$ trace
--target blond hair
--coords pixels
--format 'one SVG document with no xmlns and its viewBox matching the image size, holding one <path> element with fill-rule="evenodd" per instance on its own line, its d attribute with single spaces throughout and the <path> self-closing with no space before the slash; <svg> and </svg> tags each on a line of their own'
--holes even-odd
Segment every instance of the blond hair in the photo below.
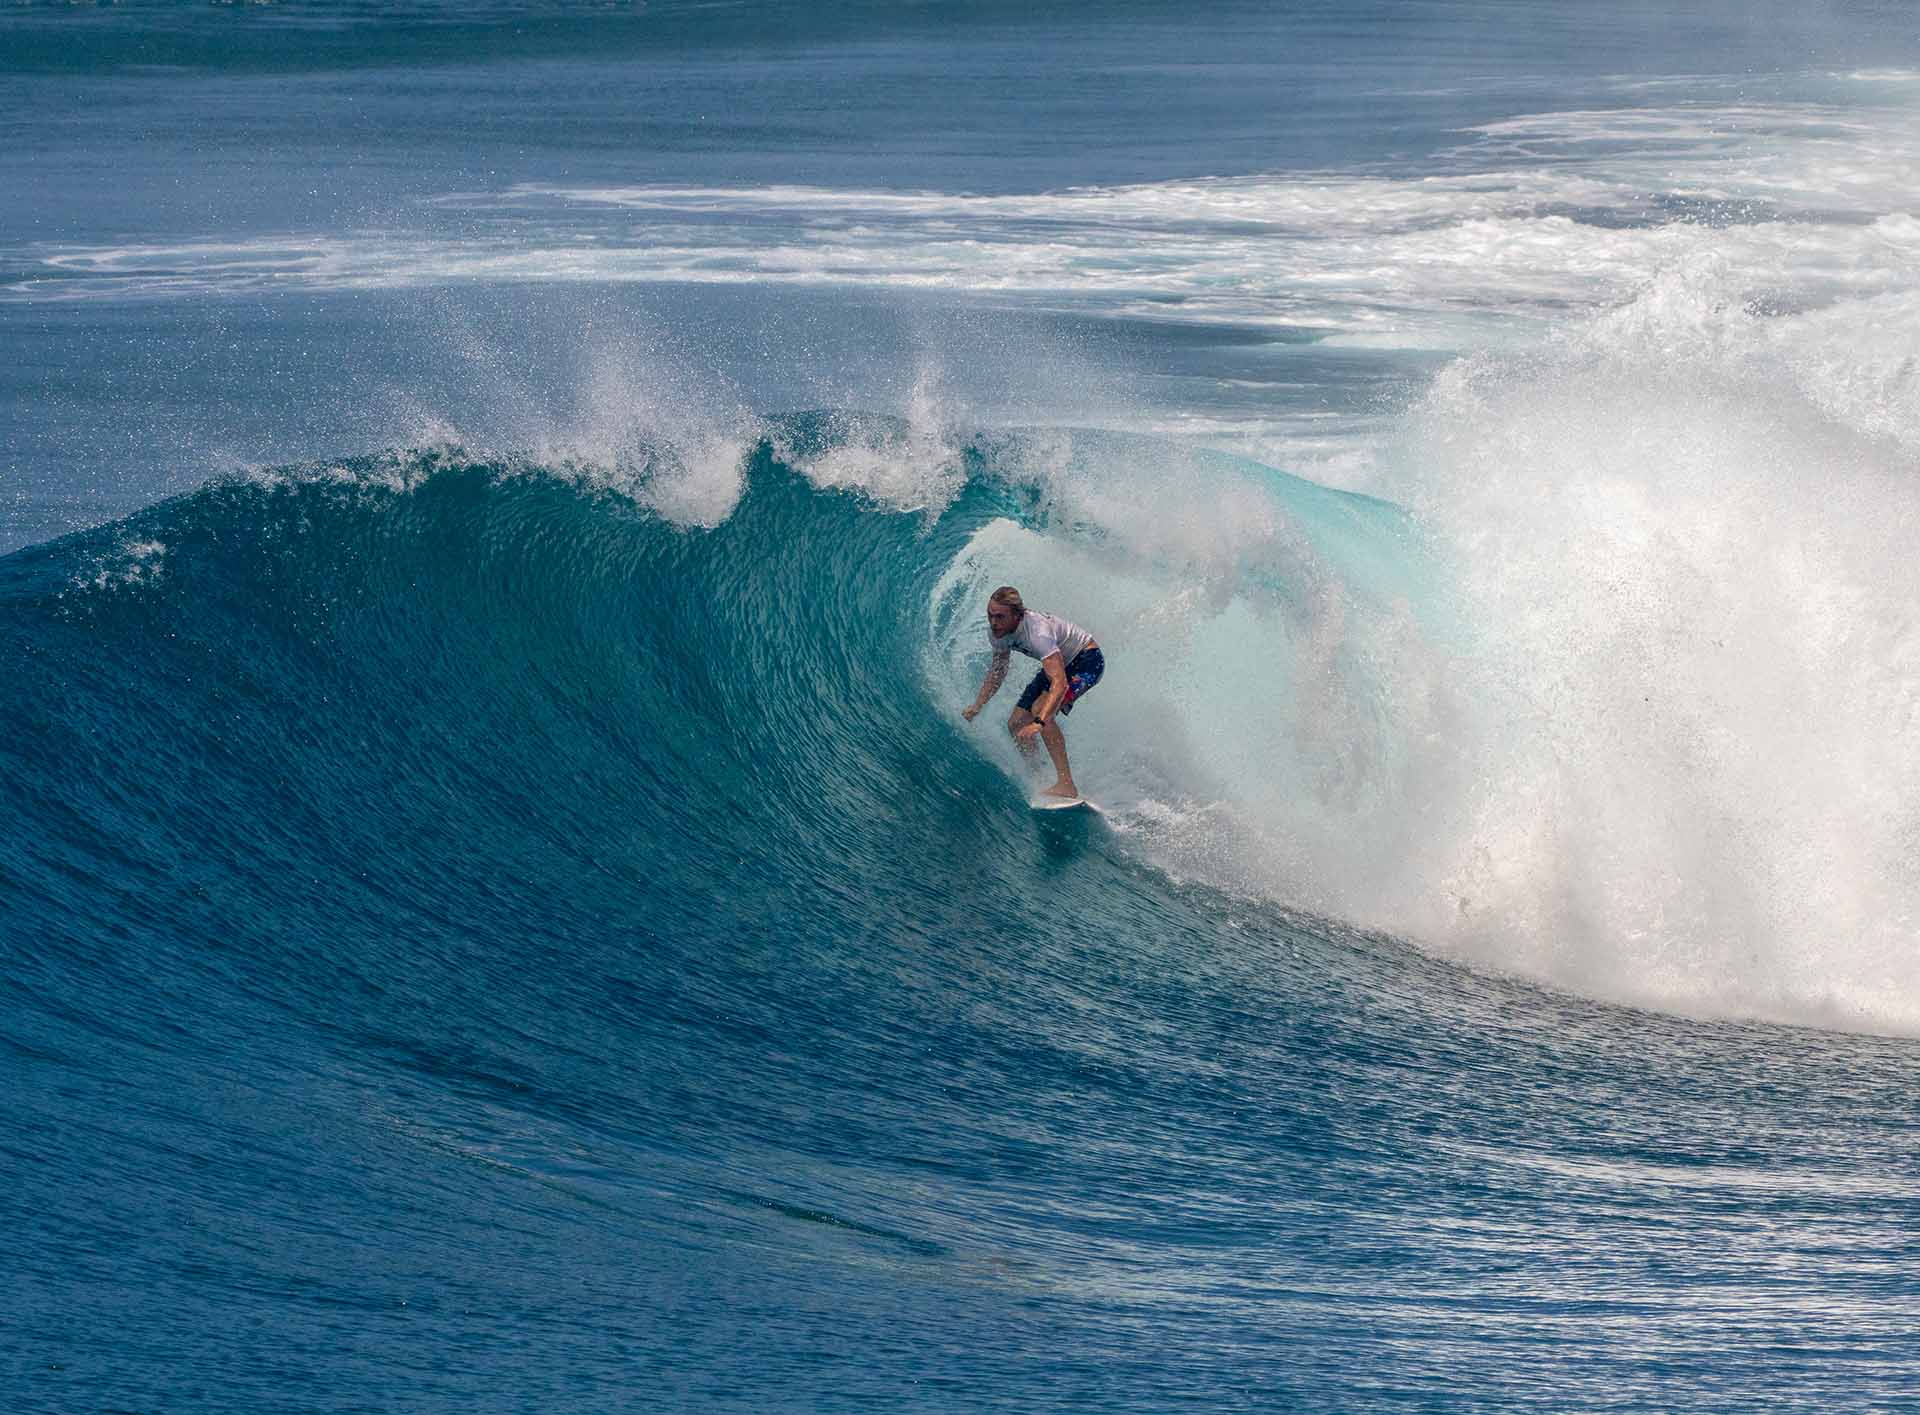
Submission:
<svg viewBox="0 0 1920 1415">
<path fill-rule="evenodd" d="M 1023 616 L 1025 611 L 1020 592 L 1015 587 L 1003 585 L 993 591 L 990 597 L 990 603 L 997 603 L 1013 609 L 1017 615 Z"/>
</svg>

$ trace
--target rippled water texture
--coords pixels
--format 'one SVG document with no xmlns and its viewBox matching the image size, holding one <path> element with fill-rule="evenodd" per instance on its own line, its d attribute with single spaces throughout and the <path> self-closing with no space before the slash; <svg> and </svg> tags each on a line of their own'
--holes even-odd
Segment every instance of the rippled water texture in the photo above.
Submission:
<svg viewBox="0 0 1920 1415">
<path fill-rule="evenodd" d="M 0 579 L 0 1405 L 18 1411 L 696 1410 L 1893 1411 L 1912 1402 L 1920 1222 L 1916 627 L 1919 63 L 1904 7 L 1466 3 L 1227 6 L 367 6 L 10 6 L 0 24 Z M 1038 815 L 999 702 L 963 721 L 987 661 L 982 601 L 1000 583 L 1094 631 L 1109 669 L 1066 724 L 1076 777 L 1103 815 Z"/>
</svg>

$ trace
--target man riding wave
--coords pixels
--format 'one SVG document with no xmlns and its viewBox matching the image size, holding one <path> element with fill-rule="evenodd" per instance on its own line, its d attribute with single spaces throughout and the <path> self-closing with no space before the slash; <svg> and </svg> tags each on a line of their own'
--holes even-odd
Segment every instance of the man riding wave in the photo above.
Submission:
<svg viewBox="0 0 1920 1415">
<path fill-rule="evenodd" d="M 1071 711 L 1076 701 L 1097 683 L 1104 672 L 1104 657 L 1089 631 L 1056 615 L 1026 608 L 1016 587 L 1002 586 L 991 594 L 987 608 L 989 646 L 993 656 L 977 698 L 961 715 L 970 722 L 999 690 L 1008 672 L 1011 649 L 1040 661 L 1040 668 L 1023 692 L 1008 720 L 1008 729 L 1023 752 L 1033 758 L 1035 737 L 1044 742 L 1058 777 L 1042 794 L 1072 800 L 1080 797 L 1070 770 L 1063 733 L 1057 719 Z"/>
</svg>

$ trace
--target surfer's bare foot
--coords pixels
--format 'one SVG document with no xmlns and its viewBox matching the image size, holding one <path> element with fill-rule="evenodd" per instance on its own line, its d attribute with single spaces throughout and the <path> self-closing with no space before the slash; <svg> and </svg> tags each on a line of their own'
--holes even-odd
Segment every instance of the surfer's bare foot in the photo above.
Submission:
<svg viewBox="0 0 1920 1415">
<path fill-rule="evenodd" d="M 1044 789 L 1040 794 L 1068 799 L 1076 799 L 1079 794 L 1071 780 L 1057 781 L 1052 785 Z"/>
</svg>

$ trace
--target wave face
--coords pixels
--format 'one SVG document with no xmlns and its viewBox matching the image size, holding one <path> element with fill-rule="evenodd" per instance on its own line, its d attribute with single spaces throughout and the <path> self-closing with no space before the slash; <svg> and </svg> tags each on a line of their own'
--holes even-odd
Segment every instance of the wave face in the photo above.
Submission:
<svg viewBox="0 0 1920 1415">
<path fill-rule="evenodd" d="M 81 855 L 88 840 L 125 840 L 143 877 L 218 875 L 224 888 L 272 897 L 286 880 L 313 880 L 315 917 L 372 910 L 402 881 L 432 880 L 439 909 L 483 901 L 560 850 L 575 868 L 669 876 L 693 890 L 682 908 L 649 887 L 646 908 L 691 918 L 751 855 L 777 874 L 858 873 L 863 852 L 847 848 L 849 821 L 882 833 L 941 761 L 920 693 L 903 691 L 903 654 L 925 605 L 926 553 L 907 518 L 871 515 L 765 470 L 737 516 L 699 536 L 575 480 L 423 455 L 275 482 L 231 482 L 167 504 L 118 527 L 14 558 L 14 663 L 33 689 L 9 705 L 16 811 L 61 785 Z M 149 898 L 140 910 L 161 932 L 182 932 L 192 905 Z M 116 761 L 145 763 L 135 783 L 122 770 L 78 771 L 102 731 Z M 984 811 L 978 766 L 933 793 Z M 564 911 L 602 907 L 551 880 L 539 891 Z M 87 868 L 55 851 L 33 871 Z M 838 684 L 833 702 L 802 684 Z M 344 836 L 319 823 L 352 820 Z"/>
<path fill-rule="evenodd" d="M 925 933 L 969 932 L 983 901 L 930 884 L 1005 834 L 1026 790 L 983 726 L 964 737 L 944 675 L 979 667 L 980 599 L 966 583 L 993 538 L 1092 534 L 1069 497 L 995 471 L 1034 455 L 1006 438 L 958 450 L 937 503 L 921 504 L 925 478 L 901 481 L 893 504 L 876 499 L 870 462 L 888 448 L 912 453 L 910 428 L 816 414 L 787 420 L 731 467 L 660 454 L 624 479 L 577 466 L 477 461 L 456 450 L 398 454 L 232 479 L 7 560 L 8 671 L 20 690 L 6 703 L 13 874 L 24 893 L 52 907 L 81 879 L 103 888 L 116 868 L 152 884 L 113 907 L 124 927 L 176 940 L 208 937 L 207 894 L 296 904 L 291 917 L 249 925 L 261 940 L 327 919 L 371 918 L 425 884 L 408 917 L 445 921 L 482 909 L 466 927 L 487 938 L 513 935 L 532 896 L 561 911 L 679 936 L 731 935 L 747 913 L 835 912 L 812 892 L 849 899 L 847 925 L 912 918 Z M 1307 503 L 1388 509 L 1300 484 Z M 1135 878 L 1140 868 L 1104 843 L 1092 853 Z M 61 832 L 34 827 L 56 802 Z"/>
<path fill-rule="evenodd" d="M 724 497 L 673 484 L 703 473 L 663 455 L 633 478 L 419 452 L 229 481 L 1 562 L 0 909 L 16 1131 L 59 1162 L 14 1172 L 8 1196 L 41 1236 L 16 1265 L 15 1326 L 66 1358 L 31 1377 L 32 1405 L 141 1400 L 163 1368 L 176 1388 L 259 1408 L 488 1387 L 590 1406 L 639 1389 L 686 1407 L 862 1407 L 934 1380 L 930 1408 L 1158 1408 L 1175 1399 L 1389 1410 L 1442 1382 L 1471 1384 L 1479 1408 L 1720 1401 L 1677 1396 L 1703 1361 L 1781 1408 L 1823 1409 L 1842 1352 L 1848 1393 L 1871 1405 L 1904 1390 L 1914 1356 L 1907 1281 L 1920 1188 L 1884 1112 L 1913 1082 L 1910 1048 L 1866 1037 L 1683 1023 L 1473 975 L 1282 903 L 1246 871 L 1246 816 L 1193 798 L 1231 743 L 1181 750 L 1165 686 L 1197 674 L 1203 721 L 1239 691 L 1206 667 L 1263 627 L 1307 638 L 1338 599 L 1345 624 L 1399 625 L 1421 589 L 1394 508 L 1242 469 L 1292 530 L 1246 541 L 1231 573 L 1202 574 L 1175 515 L 1123 542 L 1075 491 L 1074 459 L 1129 444 L 1005 438 L 965 445 L 876 498 L 871 467 L 911 458 L 910 430 L 872 419 L 791 418 L 751 444 Z M 1088 776 L 1111 789 L 1108 822 L 1035 817 L 997 730 L 958 722 L 983 584 L 1039 542 L 1070 580 L 1077 545 L 1099 544 L 1117 616 L 1127 576 L 1189 584 L 1188 661 L 1154 668 L 1125 648 L 1071 727 Z M 1377 663 L 1329 652 L 1294 684 L 1303 703 L 1365 697 Z M 1152 643 L 1153 599 L 1115 642 Z M 731 502 L 713 525 L 661 512 Z M 1795 1344 L 1741 1344 L 1790 1323 Z"/>
</svg>

